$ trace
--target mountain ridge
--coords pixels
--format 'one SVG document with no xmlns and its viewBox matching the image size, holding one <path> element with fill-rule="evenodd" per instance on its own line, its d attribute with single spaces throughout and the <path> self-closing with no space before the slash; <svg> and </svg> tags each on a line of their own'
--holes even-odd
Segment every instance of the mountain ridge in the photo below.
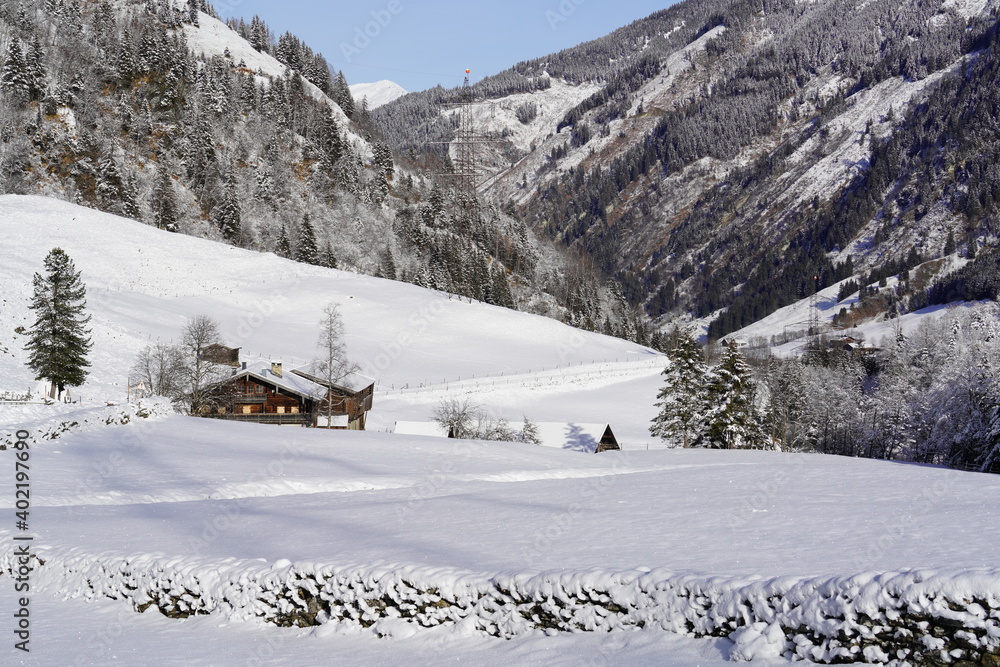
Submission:
<svg viewBox="0 0 1000 667">
<path fill-rule="evenodd" d="M 509 90 L 533 86 L 535 76 L 550 76 L 547 84 L 517 95 L 542 99 L 559 74 L 578 85 L 595 82 L 599 89 L 567 111 L 551 133 L 528 151 L 516 145 L 482 157 L 493 177 L 487 188 L 498 200 L 510 200 L 535 229 L 593 258 L 633 305 L 641 306 L 661 325 L 718 312 L 710 333 L 715 339 L 815 290 L 851 276 L 910 268 L 942 254 L 950 241 L 969 253 L 995 244 L 995 208 L 981 192 L 994 188 L 1000 175 L 982 166 L 974 212 L 968 211 L 969 176 L 961 169 L 933 164 L 919 126 L 934 127 L 955 108 L 938 94 L 961 78 L 983 81 L 966 87 L 969 123 L 948 126 L 938 138 L 947 164 L 962 164 L 968 142 L 989 146 L 997 135 L 995 100 L 986 92 L 995 78 L 997 3 L 884 0 L 858 4 L 841 0 L 819 3 L 724 1 L 683 2 L 590 43 L 518 65 L 472 90 L 492 106 L 502 106 L 515 97 Z M 413 94 L 375 113 L 393 146 L 408 145 L 414 127 L 433 135 L 436 121 Z M 921 308 L 927 294 L 903 291 L 893 308 Z M 517 130 L 480 120 L 486 134 L 496 140 Z M 435 103 L 455 93 L 429 90 L 423 98 Z M 900 155 L 911 161 L 912 166 L 900 171 Z M 619 65 L 611 76 L 608 63 Z"/>
<path fill-rule="evenodd" d="M 367 102 L 367 109 L 375 109 L 395 100 L 409 92 L 395 82 L 388 80 L 383 80 L 375 82 L 350 84 L 350 89 L 353 97 L 360 102 Z"/>
</svg>

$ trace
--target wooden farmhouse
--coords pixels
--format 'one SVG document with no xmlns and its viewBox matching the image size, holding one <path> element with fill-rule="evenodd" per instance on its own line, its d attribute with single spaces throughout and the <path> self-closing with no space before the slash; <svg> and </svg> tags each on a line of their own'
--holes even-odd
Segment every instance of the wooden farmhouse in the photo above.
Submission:
<svg viewBox="0 0 1000 667">
<path fill-rule="evenodd" d="M 216 407 L 204 415 L 211 418 L 274 424 L 356 430 L 365 430 L 367 412 L 371 409 L 375 380 L 353 372 L 331 383 L 324 382 L 321 374 L 310 365 L 293 368 L 284 368 L 282 363 L 268 360 L 258 360 L 251 362 L 244 362 L 220 388 L 221 399 Z"/>
</svg>

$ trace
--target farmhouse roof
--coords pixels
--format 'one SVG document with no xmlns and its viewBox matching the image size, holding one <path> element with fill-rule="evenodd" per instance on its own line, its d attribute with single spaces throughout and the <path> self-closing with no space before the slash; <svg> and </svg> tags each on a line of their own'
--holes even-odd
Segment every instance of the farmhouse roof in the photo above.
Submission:
<svg viewBox="0 0 1000 667">
<path fill-rule="evenodd" d="M 354 393 L 359 392 L 376 383 L 374 379 L 359 373 L 348 373 L 344 377 L 336 379 L 333 385 L 334 387 L 347 390 Z M 308 364 L 290 369 L 291 372 L 317 383 L 322 383 L 324 374 L 319 368 L 318 362 L 312 362 Z"/>
<path fill-rule="evenodd" d="M 295 394 L 317 400 L 323 400 L 327 394 L 327 388 L 301 375 L 290 372 L 283 372 L 280 376 L 272 371 L 272 361 L 262 358 L 246 362 L 246 368 L 238 371 L 234 374 L 233 379 L 245 376 L 251 376 Z"/>
</svg>

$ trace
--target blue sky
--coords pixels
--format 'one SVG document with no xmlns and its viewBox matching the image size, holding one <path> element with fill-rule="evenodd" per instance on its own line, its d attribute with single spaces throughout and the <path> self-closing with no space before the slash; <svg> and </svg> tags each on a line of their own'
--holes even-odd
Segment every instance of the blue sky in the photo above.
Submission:
<svg viewBox="0 0 1000 667">
<path fill-rule="evenodd" d="M 325 0 L 217 0 L 212 3 L 224 18 L 261 16 L 277 36 L 288 30 L 325 56 L 335 70 L 342 69 L 350 84 L 390 79 L 414 92 L 440 84 L 449 87 L 461 84 L 465 68 L 471 68 L 473 81 L 508 68 L 520 61 L 542 56 L 599 37 L 672 4 L 672 0 L 512 0 L 483 2 L 472 0 L 356 0 L 349 2 L 331 2 Z"/>
</svg>

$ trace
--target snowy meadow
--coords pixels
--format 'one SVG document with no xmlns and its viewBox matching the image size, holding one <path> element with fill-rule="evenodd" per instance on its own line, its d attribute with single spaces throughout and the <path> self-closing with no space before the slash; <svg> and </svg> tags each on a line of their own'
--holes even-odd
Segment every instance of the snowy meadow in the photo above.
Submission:
<svg viewBox="0 0 1000 667">
<path fill-rule="evenodd" d="M 0 607 L 12 631 L 22 592 L 17 590 L 19 537 L 30 535 L 30 654 L 15 649 L 13 635 L 0 650 L 5 664 L 85 664 L 378 664 L 447 659 L 469 664 L 722 664 L 736 660 L 905 663 L 919 656 L 985 656 L 1000 643 L 1000 588 L 995 533 L 1000 503 L 1000 477 L 926 465 L 804 453 L 667 449 L 648 432 L 666 358 L 648 349 L 531 316 L 397 283 L 315 267 L 167 233 L 83 208 L 39 198 L 2 197 L 0 229 L 3 238 L 0 391 L 39 391 L 23 361 L 21 326 L 30 326 L 30 279 L 51 247 L 60 246 L 74 259 L 88 288 L 94 343 L 92 376 L 67 405 L 0 405 L 4 493 L 0 494 Z M 165 401 L 127 402 L 128 368 L 143 345 L 177 338 L 187 318 L 208 311 L 220 322 L 226 344 L 287 361 L 313 358 L 320 310 L 330 300 L 342 307 L 349 351 L 378 383 L 367 432 L 339 432 L 217 421 L 177 415 Z M 435 405 L 448 396 L 466 397 L 506 420 L 609 422 L 623 450 L 596 454 L 526 444 L 455 440 L 390 433 L 395 420 L 429 420 Z M 19 430 L 30 453 L 30 531 L 18 529 L 13 483 Z"/>
</svg>

